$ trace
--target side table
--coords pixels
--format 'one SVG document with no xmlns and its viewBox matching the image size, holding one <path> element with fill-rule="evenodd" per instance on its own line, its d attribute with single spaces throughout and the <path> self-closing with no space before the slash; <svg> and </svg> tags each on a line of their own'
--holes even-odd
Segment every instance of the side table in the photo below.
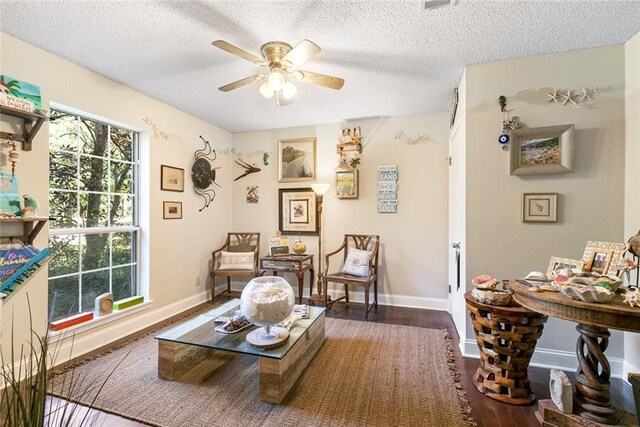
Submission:
<svg viewBox="0 0 640 427">
<path fill-rule="evenodd" d="M 484 304 L 477 301 L 472 297 L 471 292 L 467 292 L 464 296 L 469 311 L 480 352 L 480 364 L 473 379 L 476 387 L 479 391 L 492 399 L 516 405 L 525 405 L 534 402 L 536 398 L 531 389 L 527 373 L 527 369 L 538 339 L 542 334 L 544 324 L 547 320 L 547 316 L 529 310 L 513 302 L 511 306 L 499 306 Z"/>
<path fill-rule="evenodd" d="M 266 256 L 260 258 L 259 271 L 261 277 L 269 271 L 274 275 L 277 276 L 279 272 L 295 274 L 298 280 L 298 304 L 302 304 L 303 298 L 303 284 L 305 272 L 309 271 L 310 275 L 310 296 L 313 289 L 314 274 L 313 259 L 313 255 L 307 254 L 296 255 L 294 254 L 279 256 Z"/>
</svg>

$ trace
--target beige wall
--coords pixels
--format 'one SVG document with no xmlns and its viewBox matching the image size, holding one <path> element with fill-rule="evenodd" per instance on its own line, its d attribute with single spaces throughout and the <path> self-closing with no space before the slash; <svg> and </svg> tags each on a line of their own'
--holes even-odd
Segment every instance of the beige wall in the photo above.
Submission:
<svg viewBox="0 0 640 427">
<path fill-rule="evenodd" d="M 640 196 L 639 192 L 640 176 L 640 72 L 640 33 L 638 33 L 625 44 L 625 78 L 626 82 L 625 99 L 625 128 L 626 132 L 625 139 L 625 167 L 625 211 L 624 234 L 627 238 L 637 233 L 640 228 Z M 633 333 L 625 333 L 624 357 L 627 371 L 636 373 L 640 371 L 640 335 Z"/>
<path fill-rule="evenodd" d="M 81 353 L 124 336 L 207 299 L 208 264 L 211 250 L 223 241 L 223 235 L 231 226 L 231 174 L 230 159 L 224 155 L 218 157 L 218 180 L 222 186 L 210 207 L 199 214 L 200 200 L 192 193 L 189 176 L 194 151 L 202 147 L 199 134 L 210 140 L 214 148 L 222 151 L 231 144 L 231 134 L 140 93 L 10 36 L 0 33 L 2 58 L 0 72 L 39 85 L 46 105 L 51 101 L 142 130 L 141 203 L 144 253 L 142 286 L 154 303 L 144 312 L 111 323 L 96 330 L 76 335 L 75 342 L 77 353 Z M 45 269 L 8 301 L 3 310 L 2 333 L 6 341 L 13 323 L 19 344 L 26 337 L 26 293 L 30 298 L 36 326 L 44 327 L 47 309 L 47 273 Z M 33 194 L 40 202 L 42 213 L 47 214 L 48 182 L 48 127 L 46 123 L 37 135 L 31 152 L 22 152 L 17 174 L 21 193 Z M 159 191 L 160 164 L 167 164 L 185 169 L 185 193 L 165 192 Z M 183 220 L 162 220 L 162 200 L 174 200 L 183 202 Z M 148 116 L 160 129 L 168 134 L 167 140 L 150 137 L 149 128 L 142 120 Z M 47 245 L 47 233 L 45 229 L 35 243 L 39 248 Z M 0 167 L 4 173 L 11 169 L 4 156 Z"/>
<path fill-rule="evenodd" d="M 249 163 L 256 163 L 263 171 L 234 182 L 233 211 L 233 225 L 235 230 L 260 231 L 263 237 L 262 254 L 267 252 L 267 237 L 275 235 L 278 228 L 278 188 L 293 187 L 308 187 L 309 182 L 278 184 L 276 148 L 278 139 L 301 137 L 316 137 L 318 149 L 318 181 L 332 183 L 331 189 L 324 198 L 323 229 L 323 246 L 325 253 L 338 247 L 345 233 L 379 234 L 381 239 L 381 303 L 418 307 L 447 308 L 447 165 L 445 159 L 447 155 L 448 113 L 429 114 L 355 121 L 344 124 L 333 124 L 233 134 L 234 146 Z M 340 128 L 360 126 L 364 137 L 364 148 L 359 169 L 360 195 L 358 200 L 335 199 L 334 170 L 338 163 L 336 146 Z M 396 164 L 399 171 L 398 214 L 377 214 L 377 165 Z M 425 134 L 432 138 L 426 142 L 409 146 L 393 139 L 401 131 L 410 136 Z M 245 195 L 247 185 L 259 185 L 260 204 L 246 204 Z M 309 253 L 317 254 L 317 236 L 303 236 Z M 270 152 L 270 164 L 266 168 L 262 163 L 262 151 Z M 363 300 L 362 289 L 354 293 L 354 300 Z M 234 177 L 242 173 L 241 169 L 235 168 Z M 305 295 L 309 290 L 305 283 Z"/>
<path fill-rule="evenodd" d="M 469 66 L 467 70 L 466 116 L 467 154 L 467 187 L 466 191 L 467 233 L 467 284 L 475 276 L 486 273 L 502 278 L 522 277 L 532 270 L 546 271 L 550 256 L 580 258 L 587 240 L 623 241 L 624 168 L 624 46 L 611 46 Z M 497 138 L 501 131 L 502 114 L 496 101 L 500 95 L 506 96 L 509 110 L 529 128 L 565 124 L 576 124 L 574 173 L 536 176 L 509 176 L 509 152 L 500 150 Z M 522 192 L 559 192 L 558 222 L 551 224 L 533 224 L 520 222 Z M 574 352 L 577 335 L 574 323 L 550 319 L 537 348 L 567 351 L 568 357 Z M 562 89 L 601 88 L 602 92 L 580 107 L 549 103 L 546 93 L 553 88 Z M 612 358 L 621 358 L 623 354 L 622 334 L 614 331 L 607 354 Z M 473 329 L 467 327 L 467 339 L 473 339 Z"/>
</svg>

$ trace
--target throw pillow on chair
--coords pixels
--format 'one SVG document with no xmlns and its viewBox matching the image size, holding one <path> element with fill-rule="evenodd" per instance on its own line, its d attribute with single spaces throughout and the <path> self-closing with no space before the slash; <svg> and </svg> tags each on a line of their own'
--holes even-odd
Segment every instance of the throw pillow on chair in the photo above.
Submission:
<svg viewBox="0 0 640 427">
<path fill-rule="evenodd" d="M 346 274 L 363 277 L 369 275 L 369 264 L 372 256 L 372 252 L 349 247 L 347 252 L 347 256 L 341 271 Z"/>
</svg>

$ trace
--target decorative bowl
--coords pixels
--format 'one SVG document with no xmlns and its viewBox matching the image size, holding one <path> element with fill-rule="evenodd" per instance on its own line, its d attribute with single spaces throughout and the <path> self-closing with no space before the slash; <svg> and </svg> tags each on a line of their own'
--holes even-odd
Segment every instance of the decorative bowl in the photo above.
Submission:
<svg viewBox="0 0 640 427">
<path fill-rule="evenodd" d="M 252 345 L 265 348 L 270 348 L 282 344 L 289 336 L 289 332 L 286 328 L 275 326 L 289 317 L 293 310 L 295 298 L 291 285 L 283 277 L 273 276 L 253 278 L 245 287 L 241 295 L 240 307 L 243 314 L 251 323 L 263 327 L 249 333 L 246 337 L 247 342 Z"/>
<path fill-rule="evenodd" d="M 512 296 L 511 292 L 502 290 L 489 290 L 474 288 L 471 292 L 473 298 L 477 301 L 481 303 L 491 305 L 504 306 L 509 305 L 512 301 Z"/>
<path fill-rule="evenodd" d="M 576 284 L 571 284 L 567 285 L 557 285 L 561 293 L 575 300 L 580 300 L 585 302 L 604 303 L 610 302 L 616 293 L 599 286 L 584 285 Z"/>
<path fill-rule="evenodd" d="M 570 284 L 580 285 L 602 287 L 598 285 L 606 282 L 611 289 L 608 289 L 615 294 L 616 291 L 621 285 L 623 283 L 621 279 L 616 276 L 610 276 L 604 275 L 602 276 L 580 277 L 573 277 L 569 278 L 567 282 Z M 604 288 L 607 289 L 606 285 Z"/>
<path fill-rule="evenodd" d="M 479 289 L 490 290 L 495 290 L 499 282 L 491 276 L 487 275 L 480 275 L 472 280 L 472 284 Z"/>
</svg>

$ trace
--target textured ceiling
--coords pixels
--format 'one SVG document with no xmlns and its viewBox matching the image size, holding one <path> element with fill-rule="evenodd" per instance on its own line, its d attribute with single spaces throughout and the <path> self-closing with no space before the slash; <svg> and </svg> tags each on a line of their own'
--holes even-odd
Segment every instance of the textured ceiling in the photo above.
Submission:
<svg viewBox="0 0 640 427">
<path fill-rule="evenodd" d="M 3 31 L 232 132 L 335 122 L 357 118 L 401 115 L 448 110 L 452 89 L 458 84 L 464 65 L 625 42 L 640 29 L 640 1 L 520 1 L 514 0 L 492 1 L 461 0 L 457 6 L 425 11 L 421 1 L 258 1 L 3 1 L 0 5 L 0 27 Z M 223 39 L 257 55 L 263 42 L 278 40 L 294 45 L 304 38 L 312 40 L 323 49 L 319 54 L 302 65 L 304 69 L 342 77 L 347 81 L 340 92 L 298 82 L 299 94 L 292 105 L 280 107 L 258 95 L 258 82 L 224 94 L 217 87 L 256 73 L 259 67 L 211 46 L 212 40 Z"/>
</svg>

